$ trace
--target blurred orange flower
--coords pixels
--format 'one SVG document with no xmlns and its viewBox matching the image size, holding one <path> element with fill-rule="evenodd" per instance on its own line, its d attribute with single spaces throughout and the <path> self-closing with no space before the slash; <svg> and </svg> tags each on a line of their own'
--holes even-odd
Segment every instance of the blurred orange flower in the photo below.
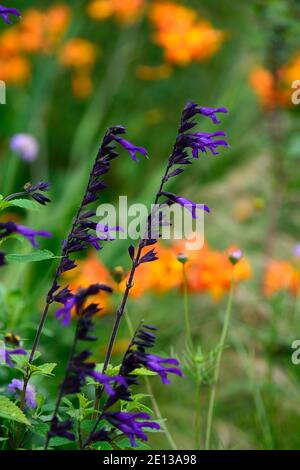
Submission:
<svg viewBox="0 0 300 470">
<path fill-rule="evenodd" d="M 89 41 L 85 39 L 79 37 L 75 37 L 68 41 L 64 46 L 60 54 L 60 60 L 63 65 L 68 66 L 72 68 L 79 69 L 90 69 L 94 65 L 96 58 L 96 47 Z"/>
<path fill-rule="evenodd" d="M 185 242 L 177 242 L 170 248 L 163 247 L 159 242 L 154 249 L 158 252 L 159 260 L 152 262 L 143 264 L 137 269 L 133 287 L 130 293 L 132 297 L 139 297 L 149 290 L 161 294 L 175 288 L 182 288 L 183 278 L 182 264 L 177 260 L 178 253 L 185 252 L 188 259 L 186 267 L 188 287 L 191 292 L 209 292 L 214 300 L 219 300 L 230 288 L 232 275 L 236 283 L 250 279 L 252 275 L 252 270 L 249 261 L 243 258 L 233 267 L 228 258 L 228 253 L 211 250 L 206 244 L 201 251 L 185 251 Z"/>
<path fill-rule="evenodd" d="M 25 83 L 30 77 L 31 73 L 31 69 L 29 61 L 24 57 L 17 55 L 16 56 L 4 57 L 0 56 L 0 79 L 7 83 L 15 85 L 21 85 Z"/>
<path fill-rule="evenodd" d="M 165 53 L 165 57 L 168 62 L 178 65 L 186 65 L 193 61 L 202 61 L 207 59 L 218 52 L 224 40 L 225 36 L 224 32 L 217 30 L 207 21 L 200 18 L 195 10 L 172 2 L 156 1 L 150 8 L 149 17 L 155 29 L 154 40 L 159 46 L 163 47 Z"/>
<path fill-rule="evenodd" d="M 258 67 L 253 70 L 250 75 L 250 83 L 264 108 L 271 109 L 277 106 L 291 106 L 292 104 L 291 96 L 293 92 L 292 87 L 292 83 L 297 80 L 299 80 L 300 74 L 300 54 L 297 54 L 285 65 L 279 70 L 278 69 L 276 79 L 270 71 L 262 67 Z"/>
<path fill-rule="evenodd" d="M 125 24 L 129 24 L 135 22 L 141 15 L 143 13 L 146 2 L 145 0 L 93 0 L 88 6 L 87 10 L 90 17 L 96 20 L 103 20 L 109 17 L 114 16 L 119 23 Z"/>
<path fill-rule="evenodd" d="M 92 93 L 93 87 L 91 76 L 91 71 L 95 63 L 97 54 L 99 51 L 94 44 L 87 40 L 79 37 L 75 37 L 68 41 L 61 50 L 60 57 L 60 62 L 64 65 L 74 70 L 74 72 L 71 80 L 73 93 L 78 99 L 85 99 Z"/>
<path fill-rule="evenodd" d="M 91 284 L 102 283 L 112 286 L 113 282 L 109 273 L 109 272 L 96 255 L 92 252 L 90 252 L 87 259 L 82 261 L 77 262 L 77 266 L 76 269 L 66 273 L 64 277 L 68 284 L 70 289 L 74 292 L 81 288 L 87 287 Z M 101 292 L 92 298 L 92 301 L 98 304 L 102 309 L 99 313 L 100 316 L 108 314 L 111 308 L 109 293 Z"/>
<path fill-rule="evenodd" d="M 201 251 L 187 252 L 189 260 L 187 266 L 187 275 L 188 287 L 191 292 L 209 292 L 215 301 L 220 300 L 223 295 L 230 290 L 232 277 L 236 283 L 250 279 L 252 275 L 252 270 L 249 261 L 243 257 L 234 267 L 229 260 L 228 253 L 232 251 L 233 247 L 227 253 L 213 250 L 205 245 Z"/>
<path fill-rule="evenodd" d="M 289 291 L 291 294 L 296 295 L 299 293 L 300 281 L 300 272 L 296 270 L 294 266 L 290 263 L 285 261 L 280 261 L 272 260 L 268 265 L 265 273 L 263 291 L 266 296 L 270 297 L 274 294 L 280 291 Z"/>
<path fill-rule="evenodd" d="M 171 67 L 167 64 L 161 64 L 163 65 L 153 66 L 140 65 L 136 67 L 136 75 L 139 79 L 149 81 L 169 78 L 172 73 L 172 71 Z"/>
<path fill-rule="evenodd" d="M 159 294 L 166 292 L 181 285 L 182 281 L 182 269 L 176 258 L 176 254 L 171 249 L 164 247 L 158 242 L 155 247 L 155 251 L 158 253 L 159 259 L 153 262 L 141 264 L 136 271 L 134 280 L 134 284 L 130 292 L 131 297 L 140 297 L 145 292 L 150 289 Z M 120 287 L 124 289 L 126 283 L 125 279 Z"/>
<path fill-rule="evenodd" d="M 23 51 L 30 52 L 37 52 L 52 53 L 61 40 L 69 24 L 71 16 L 71 9 L 67 6 L 62 4 L 60 5 L 55 5 L 44 11 L 34 9 L 30 9 L 25 12 L 23 16 L 22 21 L 17 28 L 19 29 L 18 33 L 20 41 L 20 46 Z"/>
<path fill-rule="evenodd" d="M 31 74 L 31 66 L 27 56 L 28 53 L 53 53 L 59 44 L 68 26 L 71 15 L 71 9 L 65 5 L 60 5 L 55 5 L 44 11 L 34 9 L 30 9 L 24 12 L 22 16 L 22 22 L 1 34 L 0 39 L 0 78 L 8 83 L 20 85 L 27 81 Z"/>
</svg>

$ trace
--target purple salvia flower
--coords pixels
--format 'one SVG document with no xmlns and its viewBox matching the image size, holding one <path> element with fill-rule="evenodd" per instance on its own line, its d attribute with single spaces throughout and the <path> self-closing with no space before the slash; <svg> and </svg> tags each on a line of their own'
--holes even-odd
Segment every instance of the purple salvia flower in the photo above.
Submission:
<svg viewBox="0 0 300 470">
<path fill-rule="evenodd" d="M 17 9 L 13 8 L 8 8 L 2 5 L 0 5 L 0 16 L 2 17 L 6 24 L 11 25 L 12 23 L 10 20 L 10 19 L 9 15 L 13 15 L 19 17 L 21 17 L 21 14 Z"/>
<path fill-rule="evenodd" d="M 138 161 L 137 154 L 138 153 L 139 153 L 147 157 L 147 151 L 145 148 L 138 146 L 136 146 L 130 142 L 120 137 L 117 136 L 113 138 L 116 141 L 126 149 L 130 155 L 133 161 Z"/>
<path fill-rule="evenodd" d="M 30 384 L 27 387 L 25 397 L 25 402 L 27 407 L 30 408 L 35 409 L 37 406 L 36 395 L 36 391 L 34 386 Z M 8 392 L 18 397 L 20 397 L 20 395 L 23 390 L 24 385 L 24 381 L 22 380 L 17 379 L 13 379 L 9 385 L 8 386 Z"/>
<path fill-rule="evenodd" d="M 38 248 L 39 246 L 35 238 L 38 236 L 41 236 L 49 238 L 53 235 L 47 231 L 37 231 L 33 229 L 26 227 L 22 225 L 16 224 L 14 222 L 8 221 L 10 222 L 0 223 L 0 240 L 14 233 L 18 233 L 25 237 L 32 245 L 34 247 Z"/>
<path fill-rule="evenodd" d="M 71 295 L 65 302 L 63 306 L 56 313 L 56 318 L 60 319 L 61 317 L 62 319 L 62 326 L 67 326 L 70 324 L 71 318 L 71 312 L 76 302 L 76 297 Z"/>
<path fill-rule="evenodd" d="M 160 430 L 160 426 L 158 423 L 151 421 L 151 418 L 149 414 L 141 412 L 140 413 L 118 412 L 108 412 L 104 414 L 105 419 L 112 425 L 123 433 L 129 438 L 130 442 L 133 447 L 137 447 L 138 445 L 134 439 L 139 439 L 144 441 L 148 440 L 147 436 L 143 430 L 145 428 Z"/>
<path fill-rule="evenodd" d="M 50 238 L 53 236 L 50 232 L 41 230 L 34 230 L 24 226 L 16 224 L 16 232 L 22 235 L 31 243 L 33 247 L 38 248 L 39 248 L 39 244 L 37 242 L 35 238 L 39 236 Z"/>
<path fill-rule="evenodd" d="M 123 232 L 124 234 L 124 230 L 122 227 L 118 226 L 111 226 L 105 225 L 101 223 L 98 223 L 96 229 L 98 238 L 103 241 L 112 241 L 116 239 L 110 232 L 116 233 L 117 232 Z"/>
<path fill-rule="evenodd" d="M 63 307 L 58 310 L 56 314 L 56 318 L 62 318 L 62 325 L 67 327 L 70 323 L 71 319 L 71 312 L 74 307 L 76 315 L 80 315 L 81 311 L 88 296 L 95 295 L 99 293 L 100 291 L 104 291 L 108 293 L 112 293 L 112 288 L 106 285 L 102 284 L 94 284 L 85 289 L 79 289 L 75 295 L 71 293 L 68 288 L 62 289 L 59 293 L 54 296 L 54 300 L 58 302 L 63 303 Z M 98 309 L 92 313 L 95 314 L 100 309 Z M 85 315 L 88 312 L 84 311 Z"/>
<path fill-rule="evenodd" d="M 12 350 L 1 348 L 0 351 L 0 365 L 1 363 L 5 363 L 9 366 L 12 367 L 14 367 L 13 360 L 12 362 L 11 356 L 14 355 L 27 355 L 27 352 L 22 348 L 20 348 Z"/>
<path fill-rule="evenodd" d="M 210 213 L 210 209 L 207 205 L 203 204 L 200 204 L 196 203 L 189 199 L 182 196 L 178 196 L 172 193 L 166 192 L 161 192 L 161 195 L 163 195 L 167 197 L 171 203 L 176 203 L 187 209 L 192 215 L 193 219 L 197 219 L 198 217 L 196 212 L 198 208 L 199 209 L 203 210 L 206 212 Z"/>
<path fill-rule="evenodd" d="M 164 358 L 156 355 L 146 354 L 145 357 L 145 361 L 144 366 L 148 369 L 159 374 L 162 380 L 163 384 L 170 384 L 167 374 L 171 373 L 175 374 L 179 376 L 183 376 L 182 372 L 179 368 L 166 366 L 165 364 L 169 364 L 175 366 L 179 366 L 179 361 L 174 358 Z"/>
<path fill-rule="evenodd" d="M 118 384 L 124 387 L 127 387 L 127 383 L 123 376 L 109 376 L 100 372 L 94 371 L 93 371 L 88 375 L 93 378 L 101 385 L 105 388 L 104 389 L 108 396 L 114 396 L 116 393 L 115 389 L 113 388 L 111 384 L 115 384 L 114 385 Z"/>
</svg>

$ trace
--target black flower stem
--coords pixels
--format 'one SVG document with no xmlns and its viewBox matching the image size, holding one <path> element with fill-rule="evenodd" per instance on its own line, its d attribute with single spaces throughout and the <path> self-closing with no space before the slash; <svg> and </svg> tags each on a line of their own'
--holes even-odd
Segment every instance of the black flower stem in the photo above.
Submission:
<svg viewBox="0 0 300 470">
<path fill-rule="evenodd" d="M 72 345 L 69 356 L 68 362 L 66 368 L 65 376 L 62 383 L 60 387 L 60 391 L 57 399 L 54 411 L 51 420 L 51 423 L 57 416 L 62 399 L 64 395 L 64 393 L 63 384 L 67 377 L 70 371 L 70 368 L 71 362 L 75 353 L 78 339 L 78 322 L 76 328 Z M 44 448 L 44 451 L 48 449 L 49 442 L 51 438 L 48 432 Z"/>
<path fill-rule="evenodd" d="M 3 200 L 4 201 L 9 201 L 17 197 L 22 197 L 20 196 L 28 195 L 28 193 L 24 192 L 17 192 L 5 197 Z"/>
</svg>

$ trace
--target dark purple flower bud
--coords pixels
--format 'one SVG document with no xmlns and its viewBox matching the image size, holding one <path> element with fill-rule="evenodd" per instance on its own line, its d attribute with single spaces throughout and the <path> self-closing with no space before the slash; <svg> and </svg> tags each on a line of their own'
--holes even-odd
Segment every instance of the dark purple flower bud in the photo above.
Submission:
<svg viewBox="0 0 300 470">
<path fill-rule="evenodd" d="M 24 188 L 25 192 L 29 195 L 35 200 L 42 205 L 45 205 L 51 201 L 49 198 L 37 191 L 40 191 L 45 192 L 49 190 L 49 183 L 41 181 L 40 183 L 34 184 L 29 183 L 25 184 Z"/>
<path fill-rule="evenodd" d="M 154 261 L 158 259 L 157 252 L 156 254 L 155 249 L 151 249 L 151 250 L 146 253 L 146 254 L 142 256 L 139 262 L 139 264 L 150 262 Z"/>
<path fill-rule="evenodd" d="M 55 416 L 51 422 L 50 432 L 49 430 L 48 436 L 49 438 L 58 436 L 60 437 L 64 437 L 70 440 L 71 441 L 75 441 L 75 435 L 71 432 L 69 432 L 73 430 L 73 421 L 69 419 L 63 422 L 59 422 L 57 416 L 56 418 Z"/>
<path fill-rule="evenodd" d="M 9 15 L 13 15 L 19 17 L 21 17 L 21 14 L 17 9 L 13 8 L 8 8 L 4 6 L 0 5 L 0 15 L 7 24 L 11 25 L 12 23 L 10 20 Z"/>
<path fill-rule="evenodd" d="M 110 441 L 111 439 L 108 432 L 107 432 L 105 428 L 103 428 L 101 429 L 90 434 L 90 435 L 86 443 L 86 445 L 88 445 L 94 442 L 101 442 Z"/>
<path fill-rule="evenodd" d="M 36 396 L 36 392 L 35 388 L 32 384 L 28 384 L 26 389 L 25 402 L 27 407 L 30 408 L 35 409 L 37 406 Z M 20 397 L 24 387 L 24 381 L 22 380 L 17 379 L 13 379 L 7 388 L 9 393 L 14 395 L 18 397 Z"/>
<path fill-rule="evenodd" d="M 105 419 L 112 425 L 123 433 L 129 438 L 130 442 L 133 447 L 137 447 L 136 439 L 147 441 L 148 440 L 147 436 L 143 430 L 145 428 L 160 430 L 160 426 L 158 423 L 151 421 L 151 418 L 149 414 L 141 412 L 142 413 L 116 412 L 106 412 L 104 415 Z"/>
<path fill-rule="evenodd" d="M 0 252 L 0 267 L 6 265 L 6 263 L 5 254 L 2 252 Z"/>
<path fill-rule="evenodd" d="M 13 360 L 12 362 L 11 356 L 14 355 L 27 355 L 27 353 L 24 349 L 20 348 L 12 350 L 10 350 L 2 348 L 1 350 L 0 348 L 0 363 L 5 363 L 11 367 L 14 367 Z"/>
</svg>

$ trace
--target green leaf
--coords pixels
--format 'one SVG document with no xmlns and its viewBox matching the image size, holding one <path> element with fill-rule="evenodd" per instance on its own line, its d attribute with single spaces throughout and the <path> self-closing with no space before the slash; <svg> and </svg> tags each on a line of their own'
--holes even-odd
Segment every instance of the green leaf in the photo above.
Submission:
<svg viewBox="0 0 300 470">
<path fill-rule="evenodd" d="M 158 373 L 149 370 L 145 368 L 141 367 L 142 368 L 138 368 L 133 371 L 132 372 L 131 374 L 139 376 L 156 376 L 157 374 Z"/>
<path fill-rule="evenodd" d="M 22 410 L 14 403 L 8 398 L 5 396 L 0 396 L 0 417 L 11 421 L 16 421 L 20 423 L 27 424 L 25 425 L 30 426 L 30 424 Z"/>
<path fill-rule="evenodd" d="M 37 250 L 28 254 L 10 254 L 6 255 L 7 260 L 9 261 L 13 261 L 21 263 L 30 262 L 36 262 L 50 259 L 55 257 L 55 256 L 51 251 L 47 250 Z"/>
<path fill-rule="evenodd" d="M 31 372 L 32 376 L 35 375 L 49 376 L 53 376 L 52 372 L 56 366 L 58 364 L 54 363 L 46 363 L 39 366 L 36 366 L 31 364 L 29 365 Z"/>
<path fill-rule="evenodd" d="M 41 206 L 36 202 L 28 199 L 16 199 L 9 201 L 9 205 L 12 206 L 19 207 L 28 210 L 39 211 Z"/>
<path fill-rule="evenodd" d="M 57 437 L 53 437 L 50 441 L 50 446 L 52 447 L 56 447 L 58 446 L 69 445 L 73 443 L 68 439 L 63 437 L 55 436 Z"/>
<path fill-rule="evenodd" d="M 4 197 L 1 193 L 0 196 L 0 202 Z"/>
</svg>

